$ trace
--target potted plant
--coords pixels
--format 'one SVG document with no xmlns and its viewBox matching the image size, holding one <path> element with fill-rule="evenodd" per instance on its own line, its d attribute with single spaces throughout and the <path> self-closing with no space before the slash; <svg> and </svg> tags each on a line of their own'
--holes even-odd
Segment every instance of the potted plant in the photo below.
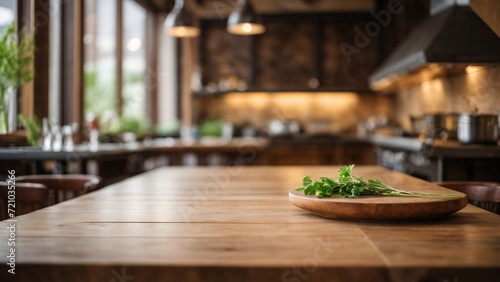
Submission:
<svg viewBox="0 0 500 282">
<path fill-rule="evenodd" d="M 33 34 L 27 34 L 24 30 L 17 34 L 14 22 L 8 28 L 4 34 L 0 38 L 0 134 L 3 134 L 15 131 L 15 124 L 17 117 L 16 111 L 17 107 L 17 98 L 16 94 L 18 89 L 22 84 L 30 82 L 34 78 L 34 73 L 31 67 L 34 57 L 34 41 Z"/>
</svg>

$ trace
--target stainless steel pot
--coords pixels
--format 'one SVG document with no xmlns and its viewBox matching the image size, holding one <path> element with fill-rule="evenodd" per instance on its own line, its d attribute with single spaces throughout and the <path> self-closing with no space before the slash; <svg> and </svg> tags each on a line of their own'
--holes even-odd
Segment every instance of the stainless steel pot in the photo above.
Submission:
<svg viewBox="0 0 500 282">
<path fill-rule="evenodd" d="M 411 123 L 411 127 L 412 125 L 411 132 L 413 134 L 418 135 L 422 133 L 426 130 L 424 122 L 423 117 L 412 116 L 410 117 Z"/>
<path fill-rule="evenodd" d="M 498 142 L 499 132 L 499 125 L 498 127 L 499 117 L 496 115 L 474 114 L 461 114 L 458 119 L 458 129 L 457 127 L 458 140 L 463 144 L 495 144 Z"/>
<path fill-rule="evenodd" d="M 446 123 L 447 115 L 445 114 L 428 114 L 423 116 L 424 127 L 426 135 L 432 138 L 449 139 L 449 136 Z"/>
<path fill-rule="evenodd" d="M 443 114 L 428 114 L 423 117 L 425 125 L 425 130 L 428 135 L 434 134 L 438 130 L 444 130 L 445 128 L 445 115 Z"/>
<path fill-rule="evenodd" d="M 457 140 L 458 121 L 460 114 L 454 113 L 448 113 L 450 114 L 446 114 L 445 121 L 445 128 L 448 135 L 448 139 L 451 140 Z"/>
</svg>

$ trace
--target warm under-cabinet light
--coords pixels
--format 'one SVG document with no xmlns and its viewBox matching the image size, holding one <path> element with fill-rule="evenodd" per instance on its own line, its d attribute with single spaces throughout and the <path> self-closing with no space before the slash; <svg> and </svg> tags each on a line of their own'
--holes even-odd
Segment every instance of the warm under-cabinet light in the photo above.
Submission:
<svg viewBox="0 0 500 282">
<path fill-rule="evenodd" d="M 478 66 L 470 65 L 464 69 L 468 73 L 473 73 L 481 70 L 484 69 L 484 66 Z"/>
</svg>

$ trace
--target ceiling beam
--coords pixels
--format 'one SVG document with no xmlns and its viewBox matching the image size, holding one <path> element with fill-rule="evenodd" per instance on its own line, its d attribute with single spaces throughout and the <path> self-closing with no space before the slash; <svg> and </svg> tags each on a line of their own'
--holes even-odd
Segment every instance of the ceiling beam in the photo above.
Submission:
<svg viewBox="0 0 500 282">
<path fill-rule="evenodd" d="M 375 0 L 358 0 L 354 1 L 338 0 L 296 0 L 292 1 L 288 0 L 251 0 L 255 10 L 260 14 L 289 14 L 298 13 L 302 14 L 313 13 L 328 13 L 351 12 L 367 12 L 376 9 Z M 235 7 L 237 0 L 187 0 L 191 6 L 195 8 L 196 15 L 202 18 L 215 18 L 228 17 L 231 12 Z"/>
<path fill-rule="evenodd" d="M 172 8 L 175 2 L 175 0 L 136 0 L 139 4 L 148 9 L 157 12 L 161 12 L 170 11 Z"/>
</svg>

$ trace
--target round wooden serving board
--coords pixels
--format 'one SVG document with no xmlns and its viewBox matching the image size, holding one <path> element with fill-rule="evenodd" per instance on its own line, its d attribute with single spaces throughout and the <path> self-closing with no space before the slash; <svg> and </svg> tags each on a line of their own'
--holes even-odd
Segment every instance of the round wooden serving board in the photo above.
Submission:
<svg viewBox="0 0 500 282">
<path fill-rule="evenodd" d="M 322 216 L 332 218 L 358 220 L 416 220 L 436 218 L 454 213 L 464 208 L 467 204 L 467 198 L 465 194 L 457 193 L 463 197 L 448 199 L 441 199 L 418 197 L 367 196 L 362 196 L 358 198 L 324 198 L 320 199 L 315 196 L 307 196 L 300 192 L 293 190 L 289 194 L 289 199 L 291 203 L 298 207 Z"/>
</svg>

